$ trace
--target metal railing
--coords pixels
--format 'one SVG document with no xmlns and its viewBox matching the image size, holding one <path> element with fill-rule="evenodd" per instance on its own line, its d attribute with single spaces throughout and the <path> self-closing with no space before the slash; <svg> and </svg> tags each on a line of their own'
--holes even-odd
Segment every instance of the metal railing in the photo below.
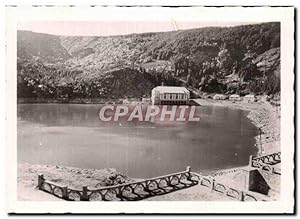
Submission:
<svg viewBox="0 0 300 219">
<path fill-rule="evenodd" d="M 207 177 L 197 173 L 191 172 L 190 167 L 187 167 L 185 171 L 147 179 L 128 183 L 94 189 L 90 189 L 86 186 L 83 186 L 82 189 L 76 189 L 66 186 L 60 185 L 54 182 L 45 179 L 43 175 L 38 175 L 38 188 L 43 191 L 47 192 L 59 198 L 70 201 L 115 201 L 119 200 L 124 201 L 134 201 L 158 195 L 166 194 L 170 192 L 189 187 L 198 184 L 202 186 L 207 187 L 214 191 L 221 193 L 228 197 L 241 201 L 257 201 L 258 199 L 246 192 L 231 188 L 215 181 L 215 179 Z"/>
<path fill-rule="evenodd" d="M 273 166 L 281 162 L 281 152 L 277 152 L 275 153 L 266 155 L 258 157 L 254 157 L 254 159 L 251 155 L 249 161 L 250 163 L 248 164 L 252 167 L 260 169 L 271 173 L 281 175 L 281 169 Z"/>
<path fill-rule="evenodd" d="M 258 157 L 254 157 L 254 159 L 252 156 L 252 160 L 254 161 L 261 162 L 268 164 L 280 163 L 281 161 L 281 152 L 277 152 L 275 153 L 266 155 Z"/>
<path fill-rule="evenodd" d="M 215 182 L 217 181 L 213 178 L 209 178 L 196 173 L 193 173 L 192 171 L 192 179 L 196 179 L 199 183 L 199 185 L 206 187 L 212 190 L 220 193 L 228 197 L 235 199 L 239 201 L 259 201 L 258 199 L 252 195 L 244 191 L 241 191 L 227 186 L 219 182 Z M 260 200 L 260 201 L 264 201 L 265 200 Z"/>
<path fill-rule="evenodd" d="M 45 179 L 43 175 L 38 175 L 38 188 L 49 193 L 66 200 L 81 200 L 79 201 L 100 200 L 108 201 L 115 200 L 139 200 L 160 194 L 166 193 L 186 187 L 188 187 L 197 184 L 197 181 L 193 181 L 191 178 L 190 167 L 186 167 L 188 168 L 184 171 L 162 176 L 139 181 L 122 184 L 94 189 L 90 189 L 86 186 L 82 186 L 82 190 L 71 188 L 67 186 L 63 186 Z"/>
</svg>

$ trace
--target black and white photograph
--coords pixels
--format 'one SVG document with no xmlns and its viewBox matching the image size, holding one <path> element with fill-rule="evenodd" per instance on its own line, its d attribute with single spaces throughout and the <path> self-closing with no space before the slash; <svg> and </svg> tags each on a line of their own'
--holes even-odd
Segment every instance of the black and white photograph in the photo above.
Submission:
<svg viewBox="0 0 300 219">
<path fill-rule="evenodd" d="M 241 18 L 221 19 L 212 15 L 218 13 L 218 8 L 199 8 L 207 14 L 211 11 L 210 19 L 197 18 L 193 8 L 186 8 L 182 11 L 176 9 L 173 17 L 152 18 L 140 19 L 144 9 L 150 13 L 156 8 L 117 8 L 130 17 L 121 19 L 91 19 L 91 14 L 83 20 L 83 12 L 75 13 L 81 7 L 63 8 L 64 12 L 70 11 L 74 19 L 63 18 L 62 7 L 9 8 L 14 25 L 8 27 L 12 46 L 8 53 L 12 58 L 8 63 L 8 69 L 16 69 L 8 79 L 13 88 L 12 110 L 8 116 L 13 131 L 9 131 L 15 145 L 9 152 L 16 171 L 14 175 L 16 202 L 56 203 L 60 206 L 76 203 L 95 204 L 134 201 L 150 206 L 164 201 L 172 205 L 177 202 L 195 203 L 194 209 L 203 202 L 211 206 L 215 203 L 240 203 L 264 205 L 286 202 L 286 206 L 281 212 L 293 211 L 293 74 L 293 19 L 293 8 L 259 8 L 266 16 L 252 18 L 256 8 L 233 8 L 240 11 Z M 231 8 L 220 8 L 220 13 L 229 16 Z M 90 7 L 91 13 L 97 13 L 97 7 Z M 31 15 L 30 19 L 23 15 L 28 11 Z M 133 19 L 132 11 L 137 12 L 137 18 Z M 200 208 L 189 213 L 201 213 Z M 98 7 L 100 11 L 113 10 Z M 253 14 L 249 19 L 243 18 L 248 14 Z M 275 10 L 282 10 L 281 17 Z M 239 212 L 243 209 L 230 209 Z"/>
</svg>

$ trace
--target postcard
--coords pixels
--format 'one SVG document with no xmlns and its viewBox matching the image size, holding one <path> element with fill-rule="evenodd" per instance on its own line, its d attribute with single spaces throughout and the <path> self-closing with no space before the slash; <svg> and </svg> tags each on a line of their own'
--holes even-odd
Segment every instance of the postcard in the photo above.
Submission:
<svg viewBox="0 0 300 219">
<path fill-rule="evenodd" d="M 123 213 L 158 214 L 249 213 L 294 214 L 294 14 L 294 7 L 164 7 L 42 6 L 7 6 L 6 56 L 7 60 L 7 148 L 7 213 L 55 213 L 114 214 Z"/>
</svg>

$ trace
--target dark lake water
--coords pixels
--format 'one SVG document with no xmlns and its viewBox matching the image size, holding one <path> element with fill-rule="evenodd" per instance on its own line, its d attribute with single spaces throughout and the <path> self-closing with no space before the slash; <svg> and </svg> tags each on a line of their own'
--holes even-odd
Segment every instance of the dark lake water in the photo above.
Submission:
<svg viewBox="0 0 300 219">
<path fill-rule="evenodd" d="M 152 177 L 183 170 L 190 165 L 194 171 L 204 171 L 241 166 L 248 163 L 249 155 L 256 153 L 254 137 L 257 133 L 257 129 L 246 116 L 248 112 L 240 110 L 214 106 L 197 106 L 195 115 L 200 118 L 200 122 L 170 122 L 166 123 L 136 122 L 100 122 L 98 115 L 101 105 L 90 104 L 18 104 L 18 162 L 25 162 L 35 164 L 44 164 L 74 166 L 84 168 L 113 168 L 132 177 L 141 178 Z"/>
</svg>

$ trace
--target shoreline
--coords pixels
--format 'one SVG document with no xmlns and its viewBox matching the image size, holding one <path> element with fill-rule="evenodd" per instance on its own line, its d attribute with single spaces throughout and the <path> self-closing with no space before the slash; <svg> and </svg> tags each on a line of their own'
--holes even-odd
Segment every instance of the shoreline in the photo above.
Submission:
<svg viewBox="0 0 300 219">
<path fill-rule="evenodd" d="M 248 111 L 249 111 L 247 117 L 251 122 L 254 125 L 259 129 L 261 129 L 261 135 L 255 136 L 255 145 L 258 149 L 258 155 L 268 154 L 280 151 L 280 106 L 273 106 L 268 102 L 265 101 L 259 102 L 248 103 L 240 101 L 217 100 L 205 99 L 197 99 L 198 103 L 204 106 L 215 106 L 226 107 Z"/>
<path fill-rule="evenodd" d="M 46 98 L 17 98 L 17 103 L 20 104 L 122 104 L 122 101 L 126 99 L 126 98 L 114 99 L 93 98 L 77 98 L 73 99 L 65 98 L 56 99 Z M 139 98 L 127 98 L 128 99 L 129 99 L 135 102 L 139 101 Z"/>
</svg>

